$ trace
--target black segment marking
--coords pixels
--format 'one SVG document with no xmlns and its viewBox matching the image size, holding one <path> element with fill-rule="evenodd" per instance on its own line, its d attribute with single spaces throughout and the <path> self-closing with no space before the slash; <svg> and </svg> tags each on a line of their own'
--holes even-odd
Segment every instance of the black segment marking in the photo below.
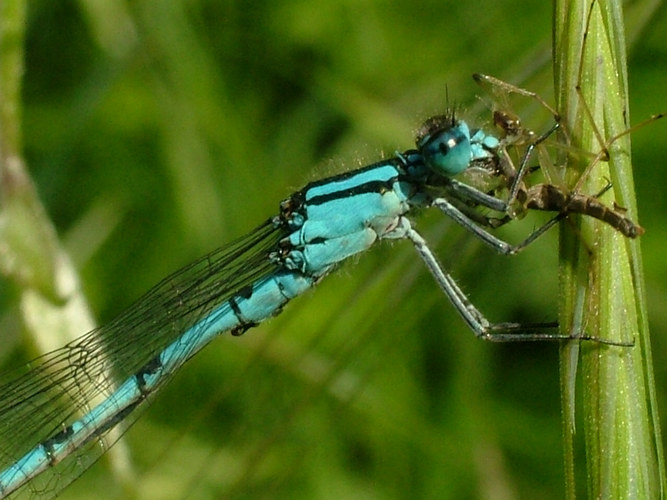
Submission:
<svg viewBox="0 0 667 500">
<path fill-rule="evenodd" d="M 312 188 L 323 185 L 328 185 L 340 181 L 344 181 L 351 178 L 369 171 L 376 170 L 382 167 L 388 166 L 399 167 L 402 165 L 401 161 L 395 157 L 380 161 L 362 168 L 345 172 L 326 178 L 310 182 L 306 187 L 294 195 L 300 195 Z"/>
<path fill-rule="evenodd" d="M 372 181 L 364 183 L 354 187 L 334 192 L 313 197 L 308 201 L 308 205 L 321 205 L 334 200 L 343 199 L 366 193 L 377 193 L 381 194 L 391 190 L 398 177 L 398 175 L 386 181 Z"/>
<path fill-rule="evenodd" d="M 135 378 L 138 387 L 142 395 L 146 396 L 150 391 L 145 390 L 146 384 L 146 376 L 153 376 L 161 369 L 163 365 L 161 359 L 161 353 L 152 359 L 146 364 L 135 374 Z"/>
<path fill-rule="evenodd" d="M 253 290 L 252 285 L 241 288 L 234 297 L 230 298 L 229 301 L 230 306 L 239 323 L 237 326 L 232 328 L 230 332 L 232 336 L 240 336 L 252 327 L 257 326 L 257 322 L 249 322 L 244 318 L 236 299 L 238 297 L 240 297 L 247 300 L 251 298 Z"/>
</svg>

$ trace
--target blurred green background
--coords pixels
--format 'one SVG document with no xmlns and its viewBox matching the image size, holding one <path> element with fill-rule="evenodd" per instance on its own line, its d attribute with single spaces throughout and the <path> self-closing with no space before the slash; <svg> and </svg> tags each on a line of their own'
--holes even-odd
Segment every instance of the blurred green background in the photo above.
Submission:
<svg viewBox="0 0 667 500">
<path fill-rule="evenodd" d="M 88 296 L 101 324 L 111 319 L 167 273 L 246 232 L 277 211 L 279 201 L 311 180 L 372 162 L 412 146 L 412 134 L 422 119 L 454 102 L 481 125 L 490 115 L 470 74 L 485 72 L 541 93 L 550 102 L 551 5 L 546 2 L 415 2 L 308 0 L 241 2 L 220 1 L 90 2 L 34 1 L 29 3 L 24 84 L 24 140 L 26 161 L 53 222 L 81 272 Z M 494 345 L 476 340 L 442 295 L 408 243 L 390 242 L 346 265 L 278 317 L 238 338 L 222 337 L 189 363 L 126 435 L 136 481 L 128 487 L 113 476 L 104 458 L 63 494 L 62 498 L 166 498 L 561 498 L 563 483 L 557 344 Z M 498 257 L 437 214 L 423 214 L 417 225 L 475 302 L 492 320 L 549 321 L 557 316 L 557 230 L 516 258 Z M 667 357 L 663 332 L 667 331 L 667 228 L 662 224 L 666 210 L 667 124 L 659 122 L 634 134 L 634 159 L 645 263 L 659 401 L 667 402 Z M 628 4 L 632 122 L 667 109 L 667 9 L 650 2 Z M 5 367 L 23 351 L 14 286 L 0 281 Z M 515 100 L 527 126 L 541 131 L 551 118 L 527 100 Z M 540 220 L 535 218 L 502 230 L 502 237 L 519 242 Z"/>
</svg>

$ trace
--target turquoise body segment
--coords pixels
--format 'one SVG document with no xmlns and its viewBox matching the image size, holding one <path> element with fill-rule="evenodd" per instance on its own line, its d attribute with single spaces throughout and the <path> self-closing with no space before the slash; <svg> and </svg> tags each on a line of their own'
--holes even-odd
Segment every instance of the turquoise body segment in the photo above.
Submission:
<svg viewBox="0 0 667 500">
<path fill-rule="evenodd" d="M 292 249 L 284 259 L 289 269 L 298 269 L 305 273 L 319 276 L 327 272 L 333 265 L 367 249 L 378 240 L 386 237 L 396 228 L 398 219 L 410 209 L 410 192 L 406 192 L 406 184 L 398 181 L 401 176 L 400 163 L 393 160 L 334 178 L 329 182 L 312 184 L 294 196 L 296 204 L 302 203 L 299 209 L 303 223 L 287 238 Z"/>
<path fill-rule="evenodd" d="M 305 221 L 300 229 L 290 236 L 290 242 L 295 245 L 307 244 L 317 240 L 338 238 L 371 228 L 381 237 L 386 231 L 386 222 L 406 213 L 409 209 L 409 198 L 411 193 L 405 191 L 405 184 L 399 183 L 399 162 L 393 161 L 372 166 L 362 170 L 346 174 L 327 183 L 318 182 L 307 186 L 303 191 L 303 213 Z"/>
</svg>

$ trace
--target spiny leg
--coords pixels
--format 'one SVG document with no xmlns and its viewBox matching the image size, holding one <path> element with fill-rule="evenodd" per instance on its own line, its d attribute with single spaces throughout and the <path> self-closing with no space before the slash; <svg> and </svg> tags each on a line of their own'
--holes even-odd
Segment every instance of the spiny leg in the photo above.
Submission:
<svg viewBox="0 0 667 500">
<path fill-rule="evenodd" d="M 552 114 L 556 122 L 560 122 L 560 114 L 542 98 L 538 93 L 524 89 L 489 75 L 477 73 L 473 75 L 473 79 L 480 85 L 487 83 L 492 88 L 498 88 L 503 90 L 505 94 L 518 94 L 533 99 L 537 102 Z"/>
<path fill-rule="evenodd" d="M 406 231 L 406 236 L 413 244 L 418 253 L 423 260 L 439 286 L 477 337 L 487 340 L 503 342 L 534 340 L 563 340 L 567 338 L 559 334 L 557 323 L 547 323 L 534 326 L 532 334 L 527 332 L 524 325 L 513 323 L 492 324 L 484 316 L 469 300 L 449 274 L 444 271 L 420 234 L 410 227 Z"/>
<path fill-rule="evenodd" d="M 432 201 L 432 205 L 438 208 L 449 217 L 479 239 L 490 248 L 503 255 L 513 255 L 518 253 L 537 239 L 546 232 L 567 215 L 566 213 L 560 213 L 530 234 L 525 240 L 518 244 L 511 244 L 499 238 L 482 227 L 456 207 L 451 201 L 444 198 L 438 198 Z"/>
<path fill-rule="evenodd" d="M 574 330 L 569 334 L 565 335 L 560 333 L 556 322 L 528 324 L 515 323 L 511 322 L 495 323 L 490 322 L 471 302 L 449 274 L 445 272 L 426 242 L 420 234 L 409 226 L 409 222 L 405 219 L 405 237 L 410 240 L 436 281 L 438 285 L 477 337 L 488 341 L 501 342 L 550 341 L 577 340 L 591 341 L 614 346 L 627 346 L 632 344 L 612 342 L 594 337 L 580 334 L 580 330 Z"/>
</svg>

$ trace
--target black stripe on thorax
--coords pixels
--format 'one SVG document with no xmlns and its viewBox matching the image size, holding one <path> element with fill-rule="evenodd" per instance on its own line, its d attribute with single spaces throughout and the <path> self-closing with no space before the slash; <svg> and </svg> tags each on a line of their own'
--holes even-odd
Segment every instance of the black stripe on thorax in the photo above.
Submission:
<svg viewBox="0 0 667 500">
<path fill-rule="evenodd" d="M 381 194 L 391 190 L 398 177 L 398 176 L 385 181 L 370 181 L 354 187 L 317 196 L 307 200 L 306 204 L 315 206 L 325 204 L 331 201 L 353 197 L 359 195 L 370 193 L 376 193 Z"/>
</svg>

